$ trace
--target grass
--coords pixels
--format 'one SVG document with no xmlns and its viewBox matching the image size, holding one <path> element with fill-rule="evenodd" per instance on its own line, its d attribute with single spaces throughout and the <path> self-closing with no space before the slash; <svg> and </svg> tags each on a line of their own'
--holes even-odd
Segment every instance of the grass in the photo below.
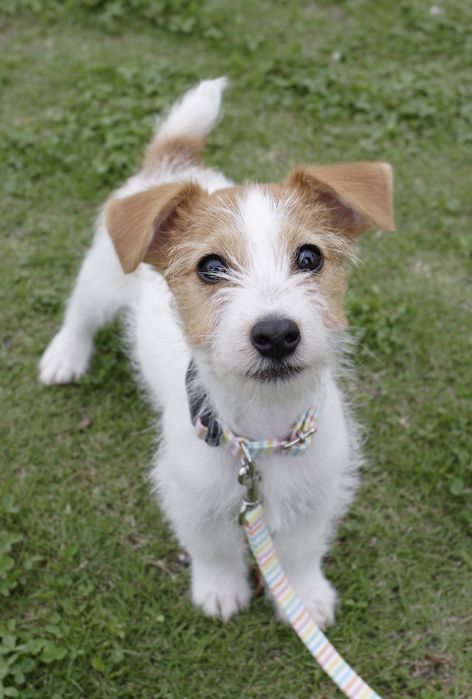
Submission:
<svg viewBox="0 0 472 699">
<path fill-rule="evenodd" d="M 92 372 L 77 385 L 47 390 L 37 384 L 36 372 L 39 355 L 60 323 L 64 301 L 90 239 L 93 218 L 101 201 L 137 164 L 154 116 L 197 79 L 228 73 L 234 83 L 226 98 L 224 119 L 209 141 L 208 160 L 237 180 L 281 178 L 295 162 L 378 158 L 391 161 L 395 169 L 397 233 L 366 235 L 361 244 L 362 265 L 354 271 L 347 303 L 357 341 L 358 415 L 369 430 L 366 449 L 370 463 L 359 498 L 341 528 L 326 569 L 341 594 L 342 606 L 329 637 L 383 697 L 469 698 L 472 669 L 470 514 L 471 476 L 471 237 L 470 159 L 472 140 L 471 38 L 472 6 L 459 0 L 442 1 L 437 12 L 426 1 L 238 2 L 171 0 L 87 0 L 84 4 L 54 0 L 3 0 L 0 29 L 0 116 L 2 335 L 2 462 L 0 488 L 0 697 L 158 699 L 335 697 L 336 691 L 289 630 L 277 624 L 263 598 L 227 626 L 204 619 L 188 602 L 188 572 L 149 492 L 146 476 L 153 448 L 154 418 L 139 395 L 122 351 L 117 326 L 101 333 Z"/>
</svg>

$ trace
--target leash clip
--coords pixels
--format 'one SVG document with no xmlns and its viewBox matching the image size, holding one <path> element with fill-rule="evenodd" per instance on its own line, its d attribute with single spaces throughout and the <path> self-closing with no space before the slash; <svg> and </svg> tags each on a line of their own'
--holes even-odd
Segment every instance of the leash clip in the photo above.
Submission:
<svg viewBox="0 0 472 699">
<path fill-rule="evenodd" d="M 239 516 L 239 522 L 242 526 L 245 521 L 245 514 L 259 504 L 258 488 L 258 484 L 261 480 L 261 476 L 256 467 L 246 443 L 244 439 L 240 439 L 239 444 L 242 452 L 241 465 L 238 475 L 238 482 L 247 489 L 243 498 Z"/>
</svg>

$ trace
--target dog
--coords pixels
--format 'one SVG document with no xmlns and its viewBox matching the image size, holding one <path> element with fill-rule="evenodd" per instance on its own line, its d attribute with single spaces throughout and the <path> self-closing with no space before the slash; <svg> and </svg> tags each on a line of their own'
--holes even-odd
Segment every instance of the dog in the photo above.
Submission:
<svg viewBox="0 0 472 699">
<path fill-rule="evenodd" d="M 74 382 L 89 368 L 95 331 L 124 310 L 132 358 L 161 420 L 161 445 L 152 469 L 152 482 L 173 531 L 190 556 L 192 600 L 206 615 L 226 620 L 249 605 L 248 557 L 244 531 L 237 523 L 242 491 L 237 479 L 239 463 L 230 452 L 197 437 L 192 413 L 206 414 L 239 435 L 255 439 L 284 438 L 307 406 L 319 406 L 317 430 L 308 449 L 292 458 L 276 453 L 258 460 L 265 514 L 281 563 L 296 592 L 322 628 L 334 620 L 336 590 L 323 574 L 322 563 L 338 522 L 354 496 L 362 462 L 359 431 L 338 384 L 348 329 L 343 304 L 348 263 L 354 254 L 357 237 L 370 226 L 393 231 L 391 166 L 382 162 L 296 166 L 282 183 L 236 185 L 201 161 L 200 154 L 206 138 L 218 119 L 226 78 L 203 81 L 184 95 L 157 126 L 139 171 L 111 196 L 99 215 L 94 240 L 84 260 L 60 330 L 41 357 L 39 376 L 44 385 Z"/>
</svg>

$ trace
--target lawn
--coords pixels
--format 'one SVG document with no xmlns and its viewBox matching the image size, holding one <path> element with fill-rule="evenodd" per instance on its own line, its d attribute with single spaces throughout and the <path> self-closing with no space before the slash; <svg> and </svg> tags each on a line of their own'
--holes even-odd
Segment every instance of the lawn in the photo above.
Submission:
<svg viewBox="0 0 472 699">
<path fill-rule="evenodd" d="M 461 0 L 415 1 L 273 1 L 95 0 L 79 3 L 54 0 L 2 0 L 0 27 L 1 332 L 0 619 L 0 698 L 76 699 L 333 699 L 338 693 L 289 629 L 276 623 L 270 606 L 259 596 L 249 610 L 226 625 L 203 618 L 188 602 L 188 570 L 150 494 L 147 475 L 155 440 L 155 418 L 136 387 L 115 326 L 102 331 L 91 372 L 76 385 L 46 389 L 37 383 L 37 364 L 43 348 L 59 326 L 65 299 L 89 242 L 97 208 L 110 191 L 136 168 L 154 117 L 187 87 L 204 77 L 230 76 L 222 121 L 208 143 L 207 160 L 235 179 L 275 180 L 300 161 L 388 159 L 395 169 L 397 233 L 367 233 L 360 245 L 361 264 L 353 270 L 347 304 L 354 337 L 357 380 L 349 389 L 366 432 L 367 467 L 358 500 L 344 521 L 326 567 L 343 600 L 329 638 L 384 698 L 469 699 L 472 685 L 471 501 L 472 299 L 471 170 L 472 136 L 472 5 Z"/>
</svg>

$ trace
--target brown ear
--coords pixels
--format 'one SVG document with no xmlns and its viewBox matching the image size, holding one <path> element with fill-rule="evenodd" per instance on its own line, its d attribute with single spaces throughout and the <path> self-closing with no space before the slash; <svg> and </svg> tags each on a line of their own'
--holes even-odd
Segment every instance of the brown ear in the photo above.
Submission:
<svg viewBox="0 0 472 699">
<path fill-rule="evenodd" d="M 112 200 L 105 206 L 105 216 L 107 228 L 122 267 L 125 273 L 133 272 L 142 261 L 150 262 L 158 266 L 159 256 L 159 250 L 165 241 L 165 233 L 171 225 L 171 221 L 177 213 L 177 209 L 202 190 L 198 185 L 191 183 L 173 183 L 153 187 L 128 197 Z"/>
<path fill-rule="evenodd" d="M 393 179 L 391 165 L 380 162 L 359 162 L 321 166 L 300 166 L 290 173 L 287 182 L 301 189 L 309 196 L 329 206 L 336 227 L 353 234 L 357 234 L 370 227 L 374 226 L 387 231 L 395 230 L 393 211 Z"/>
</svg>

